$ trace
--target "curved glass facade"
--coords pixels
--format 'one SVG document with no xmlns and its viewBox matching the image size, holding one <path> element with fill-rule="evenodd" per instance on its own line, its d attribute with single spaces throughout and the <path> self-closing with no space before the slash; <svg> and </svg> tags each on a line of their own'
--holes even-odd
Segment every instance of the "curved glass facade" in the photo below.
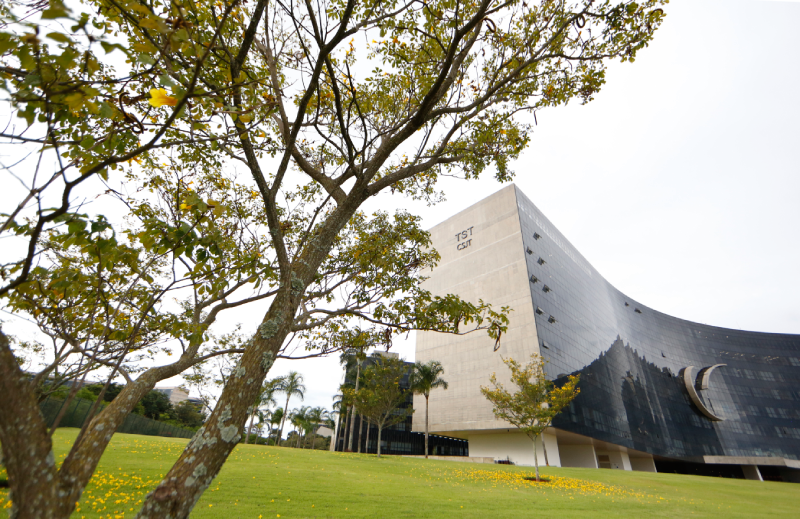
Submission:
<svg viewBox="0 0 800 519">
<path fill-rule="evenodd" d="M 580 395 L 553 423 L 553 427 L 659 456 L 688 459 L 704 456 L 736 456 L 781 457 L 796 461 L 800 455 L 800 336 L 751 332 L 713 327 L 672 317 L 648 308 L 612 287 L 568 242 L 518 188 L 516 194 L 539 344 L 550 374 L 555 380 L 568 374 L 581 374 Z M 724 364 L 705 375 L 703 368 Z M 700 404 L 692 401 L 692 390 Z M 685 378 L 686 368 L 694 367 Z"/>
</svg>

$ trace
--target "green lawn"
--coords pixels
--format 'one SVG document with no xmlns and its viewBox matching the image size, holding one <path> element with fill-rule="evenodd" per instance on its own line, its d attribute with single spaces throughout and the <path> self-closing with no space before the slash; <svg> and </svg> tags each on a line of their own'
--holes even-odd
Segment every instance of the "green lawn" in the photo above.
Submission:
<svg viewBox="0 0 800 519">
<path fill-rule="evenodd" d="M 554 517 L 662 516 L 667 517 L 796 517 L 800 516 L 800 485 L 794 484 L 608 470 L 543 468 L 552 483 L 536 485 L 521 478 L 530 474 L 531 468 L 389 457 L 378 460 L 374 455 L 346 454 L 273 447 L 240 445 L 195 509 L 194 518 L 409 517 Z M 109 447 L 73 518 L 132 518 L 147 491 L 153 488 L 181 451 L 187 440 L 116 434 Z M 57 459 L 63 459 L 76 434 L 76 429 L 59 429 L 54 436 Z M 0 508 L 8 505 L 6 489 L 0 492 Z"/>
</svg>

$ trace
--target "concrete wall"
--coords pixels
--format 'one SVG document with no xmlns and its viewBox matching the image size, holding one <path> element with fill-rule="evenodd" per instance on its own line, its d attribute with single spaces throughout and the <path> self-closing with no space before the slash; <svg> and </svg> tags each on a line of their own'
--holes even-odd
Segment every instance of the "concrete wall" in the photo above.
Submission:
<svg viewBox="0 0 800 519">
<path fill-rule="evenodd" d="M 526 434 L 512 429 L 510 432 L 476 433 L 469 435 L 469 457 L 491 457 L 495 459 L 510 460 L 516 465 L 531 466 L 535 464 L 533 448 L 533 444 Z M 547 460 L 550 466 L 561 466 L 560 452 L 555 435 L 546 433 L 542 435 L 547 449 Z M 537 450 L 538 462 L 540 467 L 546 466 L 544 450 L 540 439 L 537 443 Z"/>
<path fill-rule="evenodd" d="M 623 451 L 616 451 L 596 450 L 596 456 L 608 456 L 612 469 L 632 470 L 630 459 L 627 452 Z"/>
<path fill-rule="evenodd" d="M 431 229 L 432 243 L 441 256 L 441 261 L 423 287 L 438 295 L 455 294 L 474 303 L 481 299 L 498 307 L 507 305 L 513 309 L 508 332 L 503 335 L 499 351 L 493 351 L 494 341 L 483 330 L 460 336 L 427 332 L 417 333 L 416 361 L 439 360 L 444 368 L 444 378 L 451 384 L 448 390 L 435 389 L 430 395 L 430 432 L 448 432 L 454 436 L 467 437 L 469 431 L 510 428 L 509 424 L 494 418 L 491 404 L 480 394 L 480 387 L 489 385 L 489 377 L 495 371 L 500 381 L 507 384 L 509 371 L 502 361 L 501 356 L 525 362 L 531 354 L 539 352 L 514 186 L 505 188 Z M 413 431 L 424 431 L 424 411 L 413 415 Z M 414 397 L 414 409 L 424 410 L 424 396 Z"/>
<path fill-rule="evenodd" d="M 654 462 L 653 457 L 647 458 L 630 458 L 632 470 L 636 471 L 653 472 L 657 472 Z"/>
<path fill-rule="evenodd" d="M 598 468 L 597 456 L 593 445 L 589 444 L 587 445 L 559 445 L 559 450 L 561 466 L 566 467 L 593 468 Z"/>
<path fill-rule="evenodd" d="M 745 478 L 751 480 L 763 481 L 763 479 L 758 468 L 758 466 L 754 465 L 741 465 Z"/>
</svg>

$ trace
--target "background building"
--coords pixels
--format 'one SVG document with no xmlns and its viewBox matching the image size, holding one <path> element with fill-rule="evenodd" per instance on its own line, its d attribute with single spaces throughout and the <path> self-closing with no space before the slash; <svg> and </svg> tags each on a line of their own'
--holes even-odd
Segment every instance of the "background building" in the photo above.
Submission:
<svg viewBox="0 0 800 519">
<path fill-rule="evenodd" d="M 381 453 L 391 455 L 424 455 L 424 424 L 422 433 L 412 432 L 412 416 L 407 417 L 404 421 L 384 428 L 381 435 Z M 377 453 L 377 426 L 363 422 L 358 414 L 354 423 L 353 439 L 353 452 L 359 451 L 360 443 L 360 452 Z M 468 446 L 466 440 L 436 435 L 429 435 L 429 454 L 444 456 L 468 456 Z M 349 440 L 349 426 L 345 429 L 347 415 L 339 415 L 338 435 L 335 451 L 345 451 Z M 414 364 L 405 361 L 408 371 L 399 384 L 407 393 L 406 402 L 400 407 L 408 409 L 413 405 L 412 394 L 409 390 L 409 375 Z M 389 352 L 375 352 L 362 364 L 362 369 L 384 356 L 391 356 L 396 358 L 397 354 Z M 346 372 L 344 380 L 354 383 L 355 372 Z M 417 407 L 418 412 L 424 413 L 424 402 L 422 407 Z"/>
<path fill-rule="evenodd" d="M 513 184 L 434 227 L 430 234 L 442 260 L 424 285 L 435 294 L 453 293 L 473 302 L 484 301 L 513 308 L 510 325 L 497 352 L 493 351 L 494 341 L 481 332 L 462 336 L 428 333 L 417 334 L 417 361 L 439 360 L 451 389 L 432 393 L 430 400 L 431 432 L 469 440 L 469 456 L 491 456 L 522 464 L 533 464 L 533 451 L 527 437 L 493 416 L 491 405 L 480 393 L 480 385 L 488 385 L 492 371 L 508 384 L 508 371 L 500 357 L 524 361 L 534 352 L 548 360 L 547 371 L 553 380 L 571 374 L 581 374 L 581 393 L 543 436 L 549 465 L 689 472 L 800 481 L 800 431 L 800 336 L 749 332 L 712 327 L 671 317 L 653 310 L 616 290 L 592 267 Z M 692 261 L 691 251 L 675 251 L 675 261 Z M 421 430 L 424 423 L 416 416 L 412 429 Z M 416 397 L 415 408 L 425 405 L 422 397 Z M 540 459 L 545 459 L 545 449 L 539 444 Z"/>
<path fill-rule="evenodd" d="M 203 408 L 203 403 L 202 399 L 190 397 L 189 392 L 180 387 L 156 387 L 155 390 L 164 393 L 169 399 L 171 404 L 175 405 L 183 401 L 187 401 L 199 408 Z"/>
</svg>

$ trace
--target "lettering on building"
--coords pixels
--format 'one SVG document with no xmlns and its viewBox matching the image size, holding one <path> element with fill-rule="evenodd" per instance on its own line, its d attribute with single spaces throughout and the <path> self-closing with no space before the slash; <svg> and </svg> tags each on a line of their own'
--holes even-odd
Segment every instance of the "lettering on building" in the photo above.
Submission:
<svg viewBox="0 0 800 519">
<path fill-rule="evenodd" d="M 474 225 L 454 235 L 457 241 L 457 250 L 463 250 L 471 246 L 471 238 Z"/>
</svg>

